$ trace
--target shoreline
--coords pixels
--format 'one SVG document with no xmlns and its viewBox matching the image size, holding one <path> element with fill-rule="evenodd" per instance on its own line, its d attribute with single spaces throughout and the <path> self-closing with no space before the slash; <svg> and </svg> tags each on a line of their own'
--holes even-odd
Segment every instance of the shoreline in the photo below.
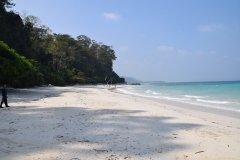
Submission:
<svg viewBox="0 0 240 160">
<path fill-rule="evenodd" d="M 181 113 L 185 113 L 188 115 L 202 119 L 211 123 L 216 123 L 229 127 L 229 126 L 234 127 L 231 121 L 225 121 L 222 119 L 226 118 L 239 120 L 239 125 L 240 123 L 240 113 L 235 111 L 227 110 L 216 108 L 207 107 L 203 106 L 190 104 L 182 102 L 173 101 L 159 98 L 154 98 L 142 96 L 131 94 L 124 93 L 120 91 L 114 90 L 110 90 L 113 92 L 121 94 L 139 98 L 150 100 L 150 102 L 152 105 L 154 101 L 155 102 L 154 104 L 159 106 L 164 105 L 164 108 L 175 111 Z M 220 117 L 222 118 L 215 119 L 215 117 Z M 236 128 L 240 129 L 240 126 Z"/>
<path fill-rule="evenodd" d="M 169 105 L 149 99 L 115 92 L 102 86 L 95 87 L 83 86 L 74 86 L 72 87 L 58 87 L 26 89 L 18 91 L 9 92 L 9 96 L 10 108 L 4 108 L 0 110 L 0 159 L 4 159 L 8 160 L 13 159 L 25 160 L 44 159 L 98 159 L 102 160 L 109 159 L 134 160 L 157 159 L 195 159 L 199 160 L 226 159 L 231 159 L 235 160 L 239 159 L 240 155 L 237 148 L 240 148 L 240 123 L 239 119 L 220 115 L 191 110 Z"/>
<path fill-rule="evenodd" d="M 157 98 L 144 96 L 132 94 L 125 93 L 117 90 L 112 90 L 113 92 L 117 92 L 121 94 L 125 94 L 130 96 L 139 97 L 146 99 L 153 100 L 157 102 L 162 103 L 166 105 L 175 106 L 184 109 L 199 111 L 208 113 L 209 112 L 213 114 L 216 114 L 229 117 L 234 118 L 240 119 L 240 112 L 231 110 L 229 109 L 213 107 L 204 106 L 199 104 L 192 104 L 190 103 L 177 101 L 169 100 L 162 98 Z M 118 87 L 121 88 L 123 87 Z"/>
</svg>

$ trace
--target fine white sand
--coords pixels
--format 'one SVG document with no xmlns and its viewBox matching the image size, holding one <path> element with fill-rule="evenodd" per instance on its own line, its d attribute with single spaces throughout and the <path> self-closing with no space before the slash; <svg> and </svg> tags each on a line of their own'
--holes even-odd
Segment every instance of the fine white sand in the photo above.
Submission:
<svg viewBox="0 0 240 160">
<path fill-rule="evenodd" d="M 201 111 L 185 109 L 180 107 L 167 105 L 150 99 L 141 98 L 114 92 L 103 88 L 91 86 L 76 86 L 74 87 L 60 87 L 24 89 L 14 90 L 8 90 L 10 108 L 4 108 L 0 109 L 0 160 L 27 160 L 44 159 L 48 160 L 52 159 L 75 160 L 102 160 L 129 159 L 138 160 L 153 159 L 157 160 L 161 159 L 166 160 L 178 159 L 201 160 L 207 159 L 212 160 L 221 160 L 225 159 L 240 160 L 240 117 L 230 117 Z"/>
</svg>

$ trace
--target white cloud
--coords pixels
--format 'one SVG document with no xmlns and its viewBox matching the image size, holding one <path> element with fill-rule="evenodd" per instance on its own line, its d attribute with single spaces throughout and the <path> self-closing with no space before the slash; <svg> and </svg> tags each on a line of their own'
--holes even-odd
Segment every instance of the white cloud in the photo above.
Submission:
<svg viewBox="0 0 240 160">
<path fill-rule="evenodd" d="M 120 46 L 120 51 L 126 51 L 130 48 L 128 46 Z"/>
<path fill-rule="evenodd" d="M 169 46 L 162 45 L 158 47 L 158 50 L 162 52 L 168 52 L 173 51 L 174 48 Z"/>
<path fill-rule="evenodd" d="M 186 56 L 191 54 L 185 50 L 178 50 L 178 52 L 177 52 L 179 56 Z"/>
<path fill-rule="evenodd" d="M 115 20 L 115 21 L 119 20 L 120 16 L 116 14 L 112 13 L 103 13 L 102 15 L 106 18 L 108 19 Z"/>
<path fill-rule="evenodd" d="M 224 26 L 225 25 L 218 23 L 220 24 L 213 24 L 207 25 L 199 26 L 199 30 L 202 32 L 210 32 L 214 30 L 223 28 Z"/>
</svg>

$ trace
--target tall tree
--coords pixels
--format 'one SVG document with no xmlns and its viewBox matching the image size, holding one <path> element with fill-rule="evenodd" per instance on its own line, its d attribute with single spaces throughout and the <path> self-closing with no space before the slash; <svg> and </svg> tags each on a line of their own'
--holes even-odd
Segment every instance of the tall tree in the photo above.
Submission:
<svg viewBox="0 0 240 160">
<path fill-rule="evenodd" d="M 10 2 L 13 0 L 1 0 L 0 3 L 0 13 L 6 12 L 6 8 L 10 8 L 14 6 L 15 4 Z"/>
<path fill-rule="evenodd" d="M 0 9 L 0 34 L 0 41 L 3 41 L 9 45 L 10 47 L 15 49 L 19 54 L 23 55 L 28 53 L 28 49 L 31 45 L 30 43 L 30 39 L 29 35 L 31 31 L 31 26 L 27 25 L 26 26 L 24 25 L 20 16 L 12 11 L 8 12 L 7 13 L 6 8 L 10 8 L 15 5 L 12 2 L 11 4 L 11 0 L 1 0 Z"/>
</svg>

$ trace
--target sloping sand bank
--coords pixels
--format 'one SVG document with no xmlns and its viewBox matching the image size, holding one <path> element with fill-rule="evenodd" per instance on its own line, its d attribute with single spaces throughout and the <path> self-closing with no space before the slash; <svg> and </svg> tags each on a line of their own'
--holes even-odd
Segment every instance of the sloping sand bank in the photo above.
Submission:
<svg viewBox="0 0 240 160">
<path fill-rule="evenodd" d="M 27 160 L 44 159 L 48 160 L 52 159 L 75 160 L 99 160 L 129 159 L 138 160 L 153 159 L 157 160 L 162 159 L 166 160 L 179 159 L 200 160 L 204 159 L 215 160 L 229 159 L 234 160 L 240 159 L 240 117 L 230 117 L 198 111 L 190 110 L 164 104 L 148 99 L 112 92 L 108 90 L 97 87 L 88 87 L 78 86 L 74 87 L 63 87 L 39 88 L 20 90 L 9 90 L 9 108 L 0 109 L 0 160 Z"/>
</svg>

